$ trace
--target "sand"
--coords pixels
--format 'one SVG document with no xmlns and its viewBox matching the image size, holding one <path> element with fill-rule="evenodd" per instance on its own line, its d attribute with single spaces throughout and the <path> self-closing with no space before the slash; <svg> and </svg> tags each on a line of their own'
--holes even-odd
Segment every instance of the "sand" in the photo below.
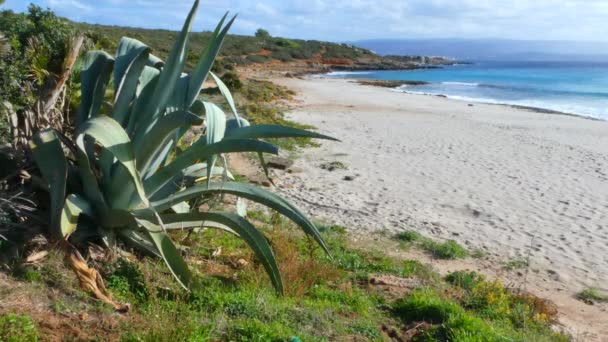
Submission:
<svg viewBox="0 0 608 342">
<path fill-rule="evenodd" d="M 606 307 L 588 306 L 573 298 L 575 293 L 588 286 L 608 290 L 608 122 L 566 115 L 546 114 L 499 105 L 473 104 L 439 97 L 399 93 L 385 88 L 359 85 L 347 80 L 281 78 L 274 81 L 298 91 L 298 105 L 290 114 L 291 119 L 318 127 L 319 131 L 340 139 L 341 143 L 325 142 L 318 148 L 305 150 L 295 164 L 302 172 L 283 176 L 279 190 L 312 216 L 346 226 L 356 235 L 381 231 L 397 232 L 410 229 L 436 239 L 453 239 L 473 250 L 479 249 L 486 252 L 495 273 L 506 263 L 519 257 L 530 257 L 529 276 L 524 277 L 533 289 L 558 302 L 562 311 L 575 321 L 595 321 L 592 337 L 608 338 Z M 343 163 L 347 168 L 330 171 L 320 168 L 322 164 L 335 161 Z M 516 279 L 523 276 L 520 270 L 511 274 Z"/>
</svg>

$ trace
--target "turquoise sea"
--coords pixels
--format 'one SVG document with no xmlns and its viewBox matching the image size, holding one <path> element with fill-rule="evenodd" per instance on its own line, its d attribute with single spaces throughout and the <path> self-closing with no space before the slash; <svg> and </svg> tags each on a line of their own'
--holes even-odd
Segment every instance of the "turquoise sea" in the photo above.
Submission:
<svg viewBox="0 0 608 342">
<path fill-rule="evenodd" d="M 608 63 L 586 62 L 473 62 L 469 64 L 448 66 L 437 69 L 423 69 L 407 71 L 382 71 L 336 72 L 326 74 L 327 77 L 372 79 L 381 80 L 404 80 L 429 82 L 429 84 L 417 86 L 403 86 L 394 90 L 416 94 L 445 95 L 451 98 L 469 101 L 526 106 L 557 111 L 608 120 Z"/>
</svg>

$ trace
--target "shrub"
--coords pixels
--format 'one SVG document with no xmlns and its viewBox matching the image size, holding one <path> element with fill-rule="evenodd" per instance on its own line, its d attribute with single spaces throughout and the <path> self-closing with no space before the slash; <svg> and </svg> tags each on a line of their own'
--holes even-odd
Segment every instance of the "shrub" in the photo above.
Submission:
<svg viewBox="0 0 608 342">
<path fill-rule="evenodd" d="M 430 240 L 426 240 L 422 243 L 422 247 L 429 252 L 434 256 L 440 259 L 454 259 L 463 258 L 468 256 L 468 251 L 453 240 L 449 240 L 445 242 L 441 243 Z"/>
<path fill-rule="evenodd" d="M 292 60 L 293 59 L 290 53 L 290 52 L 283 50 L 276 50 L 278 51 L 273 51 L 271 55 L 269 56 L 275 59 L 279 60 L 283 62 L 288 62 Z"/>
<path fill-rule="evenodd" d="M 461 271 L 450 272 L 446 277 L 447 282 L 466 290 L 472 290 L 476 285 L 485 280 L 485 277 L 473 271 L 469 272 Z"/>
<path fill-rule="evenodd" d="M 409 323 L 423 321 L 435 324 L 440 324 L 445 322 L 452 316 L 458 316 L 464 314 L 464 309 L 454 302 L 441 298 L 437 293 L 430 289 L 422 289 L 413 291 L 408 297 L 397 300 L 392 306 L 392 312 Z"/>
<path fill-rule="evenodd" d="M 417 241 L 422 239 L 422 235 L 417 232 L 409 230 L 408 231 L 404 231 L 396 234 L 395 237 L 398 241 L 409 243 Z"/>
<path fill-rule="evenodd" d="M 242 87 L 242 83 L 237 73 L 235 72 L 226 72 L 221 77 L 221 79 L 228 88 L 232 91 L 237 91 L 241 89 Z"/>
<path fill-rule="evenodd" d="M 214 74 L 209 72 L 223 40 L 234 19 L 222 27 L 220 22 L 202 57 L 190 75 L 183 76 L 190 29 L 198 5 L 196 1 L 165 64 L 150 54 L 150 48 L 135 39 L 123 37 L 119 43 L 115 59 L 103 51 L 90 51 L 86 56 L 81 76 L 82 99 L 76 119 L 75 141 L 60 140 L 54 130 L 42 131 L 34 137 L 32 145 L 33 155 L 44 178 L 48 183 L 51 202 L 51 231 L 56 239 L 84 243 L 99 241 L 112 248 L 117 239 L 148 254 L 162 258 L 177 281 L 185 288 L 189 288 L 191 276 L 185 261 L 170 237 L 169 232 L 207 227 L 228 230 L 238 234 L 252 249 L 267 272 L 277 292 L 283 293 L 283 285 L 272 249 L 266 237 L 244 218 L 236 214 L 221 211 L 197 212 L 191 201 L 209 199 L 220 194 L 230 194 L 268 206 L 294 221 L 328 252 L 317 228 L 295 207 L 273 193 L 250 185 L 231 181 L 225 162 L 218 166 L 218 159 L 223 162 L 222 153 L 238 152 L 278 153 L 278 147 L 259 139 L 284 137 L 331 138 L 299 129 L 275 125 L 250 126 L 248 121 L 238 117 L 234 102 L 225 84 Z M 197 97 L 208 74 L 214 79 L 235 117 L 228 119 L 220 107 Z M 204 120 L 207 133 L 190 146 L 178 151 L 179 140 L 190 126 L 203 124 Z M 114 105 L 110 108 L 102 105 L 109 79 L 114 76 Z M 75 160 L 66 158 L 61 143 L 67 144 Z M 78 171 L 68 173 L 67 168 Z"/>
<path fill-rule="evenodd" d="M 246 60 L 251 63 L 265 63 L 269 61 L 270 60 L 269 57 L 260 55 L 250 55 L 246 57 Z"/>
</svg>

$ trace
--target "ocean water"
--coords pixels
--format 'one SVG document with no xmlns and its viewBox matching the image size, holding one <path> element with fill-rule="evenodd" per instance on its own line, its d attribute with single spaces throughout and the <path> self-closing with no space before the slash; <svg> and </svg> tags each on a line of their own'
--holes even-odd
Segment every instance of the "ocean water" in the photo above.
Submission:
<svg viewBox="0 0 608 342">
<path fill-rule="evenodd" d="M 429 82 L 429 84 L 417 86 L 403 86 L 394 90 L 417 94 L 444 95 L 451 98 L 477 102 L 518 105 L 551 110 L 608 120 L 608 63 L 586 62 L 473 62 L 472 64 L 449 66 L 438 69 L 425 69 L 406 71 L 383 71 L 337 72 L 326 74 L 325 77 L 370 79 L 381 80 L 404 80 Z"/>
</svg>

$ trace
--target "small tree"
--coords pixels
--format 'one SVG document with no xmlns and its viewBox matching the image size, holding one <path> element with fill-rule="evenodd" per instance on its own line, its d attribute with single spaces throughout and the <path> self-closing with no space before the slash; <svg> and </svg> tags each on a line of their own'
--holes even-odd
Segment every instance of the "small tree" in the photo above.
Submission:
<svg viewBox="0 0 608 342">
<path fill-rule="evenodd" d="M 263 40 L 267 40 L 271 38 L 271 37 L 270 33 L 267 30 L 260 28 L 255 32 L 255 37 L 259 38 Z M 3 0 L 0 0 L 1 1 Z"/>
</svg>

